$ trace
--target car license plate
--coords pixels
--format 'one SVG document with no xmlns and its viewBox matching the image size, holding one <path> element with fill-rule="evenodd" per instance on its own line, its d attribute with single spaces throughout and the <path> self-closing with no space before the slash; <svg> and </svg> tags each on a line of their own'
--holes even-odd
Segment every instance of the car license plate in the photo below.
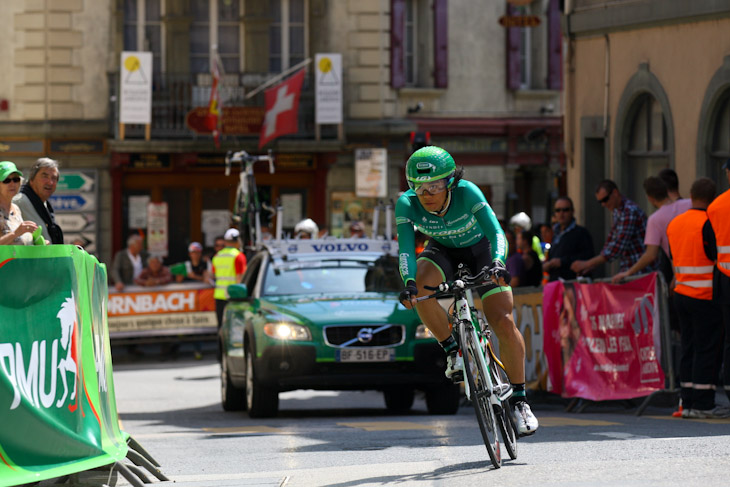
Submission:
<svg viewBox="0 0 730 487">
<path fill-rule="evenodd" d="M 337 362 L 386 362 L 395 360 L 395 349 L 342 349 L 337 351 Z"/>
</svg>

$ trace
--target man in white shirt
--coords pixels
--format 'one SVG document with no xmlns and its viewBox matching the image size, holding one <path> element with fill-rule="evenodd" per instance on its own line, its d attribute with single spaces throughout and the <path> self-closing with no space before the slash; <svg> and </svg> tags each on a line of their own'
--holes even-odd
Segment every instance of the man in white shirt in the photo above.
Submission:
<svg viewBox="0 0 730 487">
<path fill-rule="evenodd" d="M 125 285 L 129 285 L 134 284 L 134 279 L 139 276 L 146 264 L 146 256 L 143 250 L 143 240 L 140 235 L 134 234 L 127 239 L 127 248 L 117 252 L 114 258 L 110 271 L 110 275 L 117 291 L 121 291 Z"/>
</svg>

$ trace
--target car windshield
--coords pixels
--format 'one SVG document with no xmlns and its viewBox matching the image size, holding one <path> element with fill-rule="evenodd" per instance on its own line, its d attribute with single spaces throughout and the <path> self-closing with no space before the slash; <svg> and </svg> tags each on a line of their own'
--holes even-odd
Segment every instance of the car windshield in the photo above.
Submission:
<svg viewBox="0 0 730 487">
<path fill-rule="evenodd" d="M 268 267 L 262 290 L 262 296 L 272 296 L 308 294 L 322 294 L 343 293 L 347 294 L 369 292 L 399 292 L 402 288 L 402 283 L 398 271 L 396 258 L 391 256 L 384 256 L 375 260 L 330 259 L 318 261 L 298 262 L 277 266 L 272 265 Z"/>
</svg>

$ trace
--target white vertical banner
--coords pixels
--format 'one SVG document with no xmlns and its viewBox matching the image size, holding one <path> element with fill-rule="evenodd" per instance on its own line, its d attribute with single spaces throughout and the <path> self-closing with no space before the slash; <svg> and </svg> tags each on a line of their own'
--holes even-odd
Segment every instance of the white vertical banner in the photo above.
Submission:
<svg viewBox="0 0 730 487">
<path fill-rule="evenodd" d="M 147 210 L 147 249 L 149 253 L 165 257 L 168 255 L 168 205 L 165 201 L 160 203 L 148 203 Z"/>
<path fill-rule="evenodd" d="M 120 78 L 120 100 L 119 123 L 126 124 L 151 124 L 152 92 L 152 52 L 137 52 L 123 51 L 121 55 Z"/>
<path fill-rule="evenodd" d="M 387 196 L 387 149 L 381 148 L 376 148 L 372 149 L 356 149 L 355 156 L 356 194 L 359 197 L 373 197 L 382 198 Z"/>
<path fill-rule="evenodd" d="M 339 124 L 343 123 L 343 102 L 342 65 L 341 54 L 337 53 L 321 53 L 315 55 L 315 99 L 316 103 L 315 118 L 316 124 Z"/>
</svg>

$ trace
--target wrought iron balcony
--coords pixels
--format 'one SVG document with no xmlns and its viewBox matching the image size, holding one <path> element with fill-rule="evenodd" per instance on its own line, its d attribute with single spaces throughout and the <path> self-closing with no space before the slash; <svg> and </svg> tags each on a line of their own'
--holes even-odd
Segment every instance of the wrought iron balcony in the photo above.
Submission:
<svg viewBox="0 0 730 487">
<path fill-rule="evenodd" d="M 153 82 L 151 139 L 195 139 L 199 137 L 210 137 L 210 132 L 199 133 L 194 130 L 188 121 L 188 117 L 203 114 L 209 103 L 211 88 L 211 78 L 210 74 L 186 75 L 165 74 L 156 76 Z M 263 91 L 248 100 L 244 99 L 246 94 L 267 80 L 269 76 L 249 73 L 226 74 L 219 87 L 222 105 L 224 109 L 232 107 L 252 107 L 254 113 L 263 113 L 264 101 Z M 314 94 L 312 86 L 312 75 L 310 72 L 305 79 L 299 103 L 299 130 L 297 134 L 287 137 L 306 138 L 314 138 Z M 112 132 L 116 133 L 119 120 L 119 74 L 112 74 L 110 78 L 110 111 L 114 125 Z M 145 137 L 145 126 L 126 124 L 125 129 L 125 139 L 139 139 Z M 224 131 L 223 136 L 258 138 L 259 134 L 257 130 L 252 133 L 241 133 L 241 124 L 235 123 L 234 133 Z M 237 115 L 241 110 L 234 111 Z"/>
</svg>

